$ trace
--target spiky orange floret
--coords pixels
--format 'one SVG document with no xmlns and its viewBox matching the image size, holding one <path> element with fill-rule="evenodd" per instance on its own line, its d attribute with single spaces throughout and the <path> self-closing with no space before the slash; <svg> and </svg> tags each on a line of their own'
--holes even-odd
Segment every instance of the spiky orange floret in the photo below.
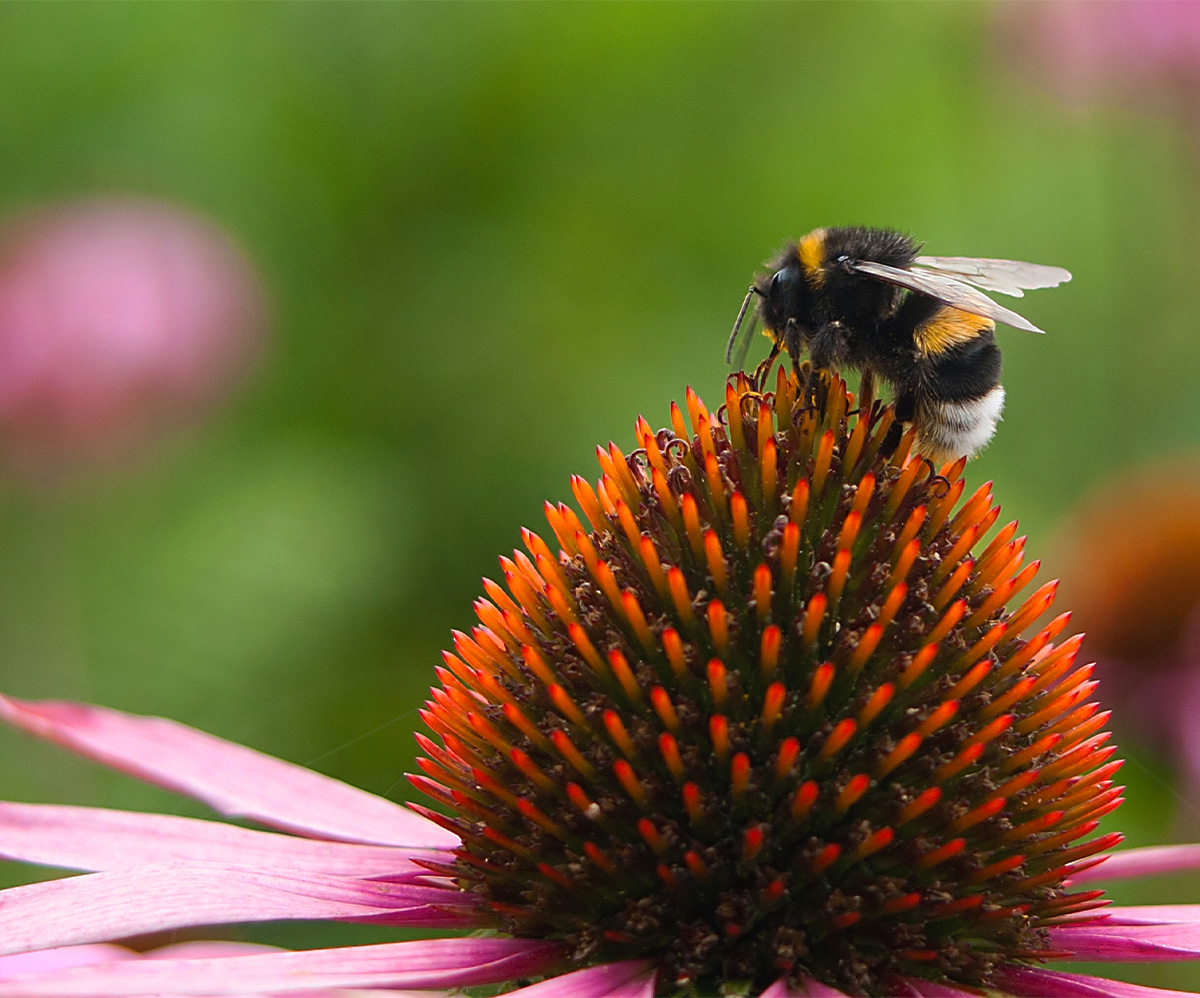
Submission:
<svg viewBox="0 0 1200 998">
<path fill-rule="evenodd" d="M 567 505 L 545 507 L 560 552 L 526 530 L 526 551 L 501 560 L 507 591 L 489 580 L 472 634 L 458 634 L 424 717 L 443 745 L 425 739 L 419 786 L 453 816 L 425 812 L 463 838 L 454 875 L 511 934 L 563 939 L 579 964 L 649 954 L 661 966 L 660 985 L 705 993 L 732 979 L 763 988 L 781 973 L 803 973 L 856 993 L 886 993 L 899 974 L 986 986 L 999 962 L 1051 956 L 1044 927 L 1101 903 L 1095 894 L 1067 891 L 1063 880 L 1115 839 L 1088 837 L 1121 797 L 1087 670 L 1075 667 L 1076 640 L 1053 646 L 1068 617 L 1057 617 L 1028 639 L 1021 633 L 1051 607 L 1054 585 L 1043 586 L 1012 612 L 1005 608 L 1035 574 L 1011 523 L 971 554 L 999 517 L 987 484 L 964 501 L 963 461 L 935 474 L 927 462 L 909 455 L 910 434 L 890 456 L 881 452 L 895 415 L 887 405 L 859 414 L 839 378 L 821 385 L 819 405 L 800 406 L 796 381 L 780 371 L 775 394 L 757 395 L 743 376 L 733 379 L 715 416 L 688 390 L 689 433 L 679 406 L 672 406 L 672 429 L 655 433 L 639 418 L 635 453 L 600 448 L 600 482 L 571 481 L 583 518 Z"/>
</svg>

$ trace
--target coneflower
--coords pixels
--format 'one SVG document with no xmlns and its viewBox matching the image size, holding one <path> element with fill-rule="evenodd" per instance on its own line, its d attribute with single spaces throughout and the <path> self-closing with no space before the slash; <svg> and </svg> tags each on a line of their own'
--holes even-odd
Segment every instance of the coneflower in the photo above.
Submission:
<svg viewBox="0 0 1200 998">
<path fill-rule="evenodd" d="M 533 995 L 1145 994 L 1164 992 L 1044 968 L 1052 960 L 1200 958 L 1195 906 L 1106 909 L 1100 891 L 1080 888 L 1120 836 L 1095 836 L 1099 820 L 1122 800 L 1089 668 L 1075 666 L 1078 637 L 1059 642 L 1067 614 L 1048 620 L 1054 583 L 1026 594 L 1036 572 L 1012 523 L 1000 528 L 989 484 L 965 496 L 962 462 L 939 471 L 907 448 L 882 452 L 895 415 L 887 405 L 857 413 L 841 379 L 820 381 L 816 401 L 802 405 L 795 380 L 780 372 L 774 393 L 758 393 L 739 375 L 714 414 L 692 392 L 659 433 L 639 419 L 636 450 L 600 449 L 600 482 L 572 481 L 578 507 L 546 506 L 553 546 L 527 530 L 524 550 L 500 561 L 505 584 L 487 581 L 472 633 L 457 633 L 423 716 L 437 740 L 417 735 L 425 754 L 414 782 L 438 807 L 405 809 L 175 724 L 71 704 L 0 702 L 7 721 L 110 764 L 306 839 L 185 819 L 40 805 L 0 805 L 0 851 L 17 859 L 105 872 L 0 892 L 0 953 L 0 996 L 348 994 L 350 989 L 440 989 L 499 983 Z M 286 918 L 335 919 L 492 930 L 487 936 L 295 952 L 253 952 L 217 942 L 142 957 L 104 943 L 163 929 Z M 1100 869 L 1118 876 L 1200 866 L 1196 847 L 1120 852 Z"/>
</svg>

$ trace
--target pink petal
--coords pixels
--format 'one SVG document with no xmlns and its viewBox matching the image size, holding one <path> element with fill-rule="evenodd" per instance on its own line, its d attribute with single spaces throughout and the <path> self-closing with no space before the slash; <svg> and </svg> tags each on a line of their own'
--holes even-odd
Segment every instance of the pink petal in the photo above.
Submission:
<svg viewBox="0 0 1200 998">
<path fill-rule="evenodd" d="M 227 995 L 312 993 L 334 988 L 459 988 L 499 982 L 546 973 L 562 958 L 557 944 L 529 940 L 460 938 L 305 951 L 198 959 L 161 959 L 128 961 L 49 974 L 12 984 L 0 983 L 0 998 L 126 998 L 133 995 L 223 996 Z"/>
<path fill-rule="evenodd" d="M 1104 921 L 1080 926 L 1063 926 L 1050 929 L 1054 948 L 1070 951 L 1075 959 L 1099 961 L 1130 962 L 1171 961 L 1200 959 L 1200 925 L 1185 923 L 1170 925 L 1108 925 Z"/>
<path fill-rule="evenodd" d="M 0 957 L 0 982 L 51 971 L 137 958 L 138 954 L 124 947 L 110 944 L 89 944 L 77 946 L 70 946 L 9 955 Z"/>
<path fill-rule="evenodd" d="M 506 993 L 507 998 L 591 998 L 653 998 L 655 975 L 648 960 L 631 960 L 599 965 L 557 976 L 530 986 Z"/>
<path fill-rule="evenodd" d="M 1010 964 L 999 970 L 998 981 L 1001 986 L 1017 996 L 1032 998 L 1195 998 L 1195 993 L 1149 987 L 1102 978 Z"/>
<path fill-rule="evenodd" d="M 1200 921 L 1200 905 L 1193 904 L 1123 906 L 1106 909 L 1103 915 L 1103 925 L 1157 925 L 1183 923 Z"/>
<path fill-rule="evenodd" d="M 167 864 L 130 870 L 91 874 L 16 887 L 0 892 L 0 953 L 13 953 L 116 939 L 182 927 L 274 920 L 335 919 L 394 925 L 461 926 L 471 921 L 432 906 L 460 903 L 462 896 L 458 891 L 415 885 L 399 885 L 309 874 L 304 876 L 257 872 L 218 866 Z"/>
<path fill-rule="evenodd" d="M 198 940 L 172 944 L 139 954 L 145 959 L 163 959 L 224 957 L 280 951 L 278 947 L 255 943 L 218 940 Z"/>
<path fill-rule="evenodd" d="M 401 806 L 328 777 L 166 719 L 139 716 L 71 702 L 26 701 L 0 696 L 0 720 L 139 778 L 200 799 L 224 814 L 254 819 L 266 825 L 316 837 L 397 846 L 449 849 L 458 845 L 457 837 Z"/>
<path fill-rule="evenodd" d="M 1073 884 L 1147 876 L 1165 873 L 1194 870 L 1200 867 L 1200 843 L 1187 845 L 1159 846 L 1123 850 L 1110 854 L 1103 863 L 1072 876 L 1069 882 Z"/>
<path fill-rule="evenodd" d="M 413 861 L 408 856 L 445 860 L 447 853 L 300 838 L 210 821 L 163 815 L 78 807 L 0 802 L 0 857 L 32 863 L 81 870 L 111 870 L 171 862 L 201 862 L 258 869 L 387 878 L 394 881 L 430 875 Z"/>
</svg>

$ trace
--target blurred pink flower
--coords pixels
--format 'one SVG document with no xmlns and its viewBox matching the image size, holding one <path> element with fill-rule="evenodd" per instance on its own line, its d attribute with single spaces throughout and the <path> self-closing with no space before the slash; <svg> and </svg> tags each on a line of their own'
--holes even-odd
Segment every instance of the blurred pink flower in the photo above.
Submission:
<svg viewBox="0 0 1200 998">
<path fill-rule="evenodd" d="M 1000 33 L 1007 55 L 1065 99 L 1076 101 L 1103 98 L 1150 100 L 1164 105 L 1196 123 L 1200 118 L 1200 4 L 1178 0 L 1108 0 L 1096 2 L 1013 3 L 1001 6 Z"/>
<path fill-rule="evenodd" d="M 265 314 L 262 290 L 246 258 L 219 229 L 183 208 L 145 199 L 120 198 L 79 202 L 19 215 L 0 230 L 0 451 L 18 470 L 55 475 L 94 463 L 106 463 L 130 457 L 162 435 L 196 418 L 230 387 L 256 352 Z"/>
<path fill-rule="evenodd" d="M 1072 513 L 1058 543 L 1063 595 L 1074 608 L 1073 624 L 1085 631 L 1084 655 L 1096 659 L 1100 699 L 1117 710 L 1112 721 L 1124 734 L 1176 761 L 1193 789 L 1200 789 L 1200 733 L 1194 721 L 1200 708 L 1200 470 L 1178 460 L 1111 481 Z"/>
</svg>

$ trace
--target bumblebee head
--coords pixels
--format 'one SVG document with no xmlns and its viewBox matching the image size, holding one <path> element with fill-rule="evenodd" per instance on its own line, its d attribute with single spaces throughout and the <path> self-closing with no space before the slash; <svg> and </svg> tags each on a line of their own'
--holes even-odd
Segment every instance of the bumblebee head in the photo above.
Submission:
<svg viewBox="0 0 1200 998">
<path fill-rule="evenodd" d="M 787 261 L 768 278 L 764 278 L 754 286 L 759 300 L 758 315 L 765 329 L 774 334 L 781 334 L 790 320 L 799 321 L 803 311 L 803 305 L 807 292 L 800 261 L 796 259 Z"/>
</svg>

